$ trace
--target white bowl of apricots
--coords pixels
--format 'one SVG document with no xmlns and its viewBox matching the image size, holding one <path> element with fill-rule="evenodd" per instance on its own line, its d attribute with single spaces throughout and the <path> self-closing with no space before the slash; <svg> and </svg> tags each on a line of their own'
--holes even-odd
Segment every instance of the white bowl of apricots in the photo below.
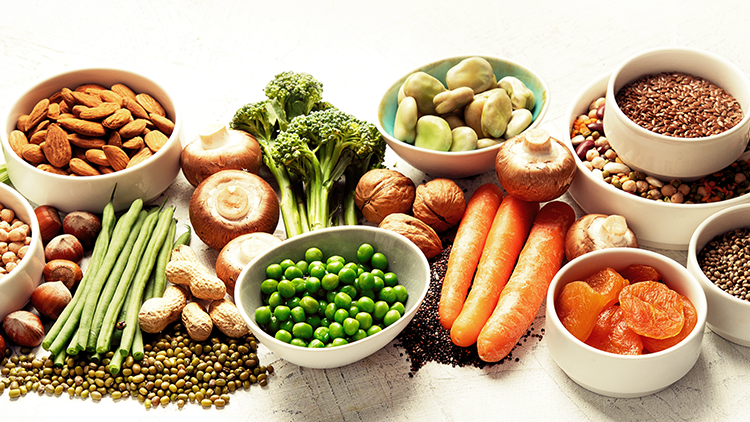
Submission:
<svg viewBox="0 0 750 422">
<path fill-rule="evenodd" d="M 690 371 L 699 356 L 707 315 L 707 302 L 702 287 L 686 268 L 670 258 L 648 250 L 632 248 L 612 248 L 588 253 L 569 262 L 555 276 L 548 291 L 546 309 L 546 342 L 553 359 L 573 381 L 590 391 L 610 397 L 639 397 L 653 394 L 675 383 Z"/>
</svg>

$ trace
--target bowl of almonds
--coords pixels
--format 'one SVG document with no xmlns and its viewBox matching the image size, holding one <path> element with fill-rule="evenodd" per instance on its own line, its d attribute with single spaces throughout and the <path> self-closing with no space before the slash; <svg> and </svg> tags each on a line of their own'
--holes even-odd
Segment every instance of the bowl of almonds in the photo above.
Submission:
<svg viewBox="0 0 750 422">
<path fill-rule="evenodd" d="M 17 190 L 33 203 L 53 206 L 62 212 L 81 210 L 99 213 L 114 195 L 113 202 L 117 210 L 125 209 L 136 197 L 148 201 L 157 197 L 170 185 L 179 172 L 181 118 L 176 105 L 164 87 L 148 77 L 126 70 L 106 68 L 90 68 L 64 72 L 45 79 L 26 90 L 9 106 L 7 114 L 0 121 L 0 134 L 9 177 Z"/>
</svg>

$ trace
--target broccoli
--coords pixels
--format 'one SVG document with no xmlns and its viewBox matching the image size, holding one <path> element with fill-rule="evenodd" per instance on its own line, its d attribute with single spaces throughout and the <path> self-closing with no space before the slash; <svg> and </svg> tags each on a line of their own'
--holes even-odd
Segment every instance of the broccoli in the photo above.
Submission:
<svg viewBox="0 0 750 422">
<path fill-rule="evenodd" d="M 311 75 L 306 73 L 286 71 L 276 75 L 274 79 L 268 83 L 265 89 L 265 94 L 279 119 L 278 121 L 280 130 L 285 130 L 288 123 L 296 117 L 308 114 L 312 111 L 316 104 L 322 100 L 323 85 Z"/>
</svg>

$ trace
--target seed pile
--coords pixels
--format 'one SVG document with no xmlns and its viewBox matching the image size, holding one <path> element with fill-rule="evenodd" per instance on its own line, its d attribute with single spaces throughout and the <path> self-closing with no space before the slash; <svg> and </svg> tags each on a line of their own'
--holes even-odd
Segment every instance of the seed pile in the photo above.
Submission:
<svg viewBox="0 0 750 422">
<path fill-rule="evenodd" d="M 133 396 L 147 408 L 174 403 L 181 408 L 187 403 L 194 403 L 206 408 L 214 406 L 220 408 L 228 404 L 232 391 L 246 389 L 255 384 L 267 386 L 268 375 L 273 373 L 273 366 L 261 366 L 256 352 L 258 344 L 252 334 L 240 339 L 225 337 L 221 333 L 202 342 L 195 342 L 186 335 L 181 324 L 174 324 L 162 333 L 143 340 L 151 340 L 144 345 L 145 357 L 139 362 L 130 357 L 126 358 L 120 373 L 113 375 L 107 371 L 107 364 L 114 352 L 110 352 L 97 362 L 87 357 L 70 357 L 58 362 L 46 357 L 38 358 L 29 350 L 22 350 L 22 355 L 11 355 L 7 350 L 0 366 L 0 394 L 7 390 L 9 398 L 14 399 L 33 392 L 40 395 L 61 396 L 66 393 L 71 397 L 90 398 L 96 402 L 109 395 L 114 401 Z"/>
<path fill-rule="evenodd" d="M 646 75 L 620 89 L 616 95 L 617 104 L 627 117 L 640 126 L 653 132 L 668 136 L 683 138 L 705 137 L 718 134 L 732 128 L 742 120 L 743 112 L 737 100 L 721 88 L 702 78 L 678 72 L 663 72 L 658 74 Z"/>
<path fill-rule="evenodd" d="M 698 262 L 704 274 L 716 285 L 726 292 L 742 300 L 750 301 L 750 229 L 742 228 L 727 232 L 712 239 L 700 252 L 698 256 Z"/>
<path fill-rule="evenodd" d="M 430 261 L 431 273 L 430 285 L 425 298 L 410 324 L 399 334 L 396 345 L 406 350 L 410 363 L 411 377 L 425 364 L 431 361 L 456 367 L 473 366 L 479 368 L 501 364 L 507 361 L 519 361 L 510 354 L 498 362 L 491 363 L 480 360 L 475 346 L 465 348 L 454 345 L 450 338 L 450 332 L 442 327 L 439 321 L 438 312 L 438 306 L 451 246 L 449 245 L 438 255 Z M 535 329 L 532 325 L 522 338 L 520 342 L 526 342 L 528 338 L 536 338 L 541 340 L 544 329 L 538 334 L 534 333 Z"/>
</svg>

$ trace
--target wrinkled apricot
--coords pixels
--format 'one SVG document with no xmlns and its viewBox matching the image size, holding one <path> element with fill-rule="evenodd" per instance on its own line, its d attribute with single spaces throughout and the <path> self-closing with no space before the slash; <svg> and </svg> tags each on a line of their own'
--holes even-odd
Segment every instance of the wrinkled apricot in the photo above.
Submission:
<svg viewBox="0 0 750 422">
<path fill-rule="evenodd" d="M 673 337 L 681 331 L 685 321 L 682 296 L 668 287 L 664 284 L 652 281 L 642 281 L 624 287 L 620 293 L 619 298 L 625 321 L 632 330 L 641 335 L 657 339 Z"/>
<path fill-rule="evenodd" d="M 697 316 L 697 311 L 691 301 L 686 297 L 682 295 L 683 306 L 683 310 L 685 318 L 685 322 L 680 332 L 675 336 L 663 339 L 655 339 L 648 337 L 642 337 L 642 341 L 645 349 L 653 353 L 667 349 L 677 344 L 686 338 L 690 334 L 697 324 L 698 314 Z"/>
<path fill-rule="evenodd" d="M 566 284 L 558 296 L 555 305 L 559 319 L 565 327 L 570 333 L 581 341 L 585 341 L 588 337 L 596 322 L 597 317 L 605 305 L 607 301 L 606 297 L 596 291 L 587 283 L 583 281 L 575 281 Z"/>
<path fill-rule="evenodd" d="M 618 272 L 621 276 L 630 281 L 629 284 L 632 284 L 644 281 L 660 281 L 662 278 L 658 271 L 653 266 L 642 264 L 632 264 Z"/>
<path fill-rule="evenodd" d="M 592 331 L 585 343 L 590 346 L 606 352 L 624 355 L 641 355 L 644 348 L 642 338 L 628 326 L 624 319 L 622 309 L 617 305 L 613 305 L 605 308 L 599 315 Z"/>
<path fill-rule="evenodd" d="M 611 268 L 605 268 L 584 279 L 594 290 L 602 295 L 606 298 L 605 306 L 609 306 L 617 303 L 619 294 L 622 288 L 628 284 L 628 280 L 622 277 L 618 272 Z"/>
</svg>

